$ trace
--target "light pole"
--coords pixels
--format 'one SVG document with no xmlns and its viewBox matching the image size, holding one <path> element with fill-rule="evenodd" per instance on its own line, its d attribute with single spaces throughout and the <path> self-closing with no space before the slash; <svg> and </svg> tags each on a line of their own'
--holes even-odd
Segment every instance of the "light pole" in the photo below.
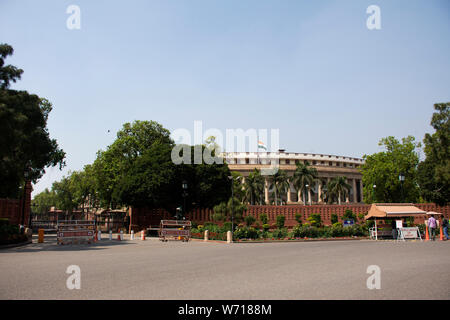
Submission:
<svg viewBox="0 0 450 320">
<path fill-rule="evenodd" d="M 309 184 L 307 184 L 305 185 L 306 189 L 306 197 L 307 195 L 309 205 L 311 205 L 311 200 L 309 196 Z"/>
<path fill-rule="evenodd" d="M 234 240 L 234 180 L 238 181 L 241 177 L 241 176 L 236 177 L 236 179 L 233 178 L 233 176 L 228 176 L 228 177 L 231 181 L 231 196 L 232 194 L 231 201 L 232 213 L 231 217 L 232 227 L 231 233 L 232 231 L 232 240 Z"/>
<path fill-rule="evenodd" d="M 183 180 L 182 185 L 183 192 L 182 194 L 184 202 L 183 209 L 182 214 L 183 212 L 183 216 L 185 216 L 186 212 L 186 198 L 188 194 L 187 192 L 188 186 L 187 181 L 185 180 Z"/>
<path fill-rule="evenodd" d="M 402 202 L 404 202 L 404 198 L 403 183 L 405 179 L 405 175 L 402 173 L 400 173 L 399 176 L 399 180 L 401 183 L 401 190 L 402 198 Z"/>
<path fill-rule="evenodd" d="M 375 200 L 375 196 L 376 184 L 373 184 L 373 191 L 372 193 L 373 203 L 377 202 Z"/>
</svg>

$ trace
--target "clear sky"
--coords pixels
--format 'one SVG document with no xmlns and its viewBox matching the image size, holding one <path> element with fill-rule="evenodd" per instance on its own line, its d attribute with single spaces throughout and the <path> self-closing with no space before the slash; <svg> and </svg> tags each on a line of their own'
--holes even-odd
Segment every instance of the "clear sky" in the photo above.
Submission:
<svg viewBox="0 0 450 320">
<path fill-rule="evenodd" d="M 71 170 L 77 170 L 94 161 L 97 150 L 104 149 L 112 142 L 123 123 L 135 120 L 155 120 L 171 131 L 180 128 L 193 130 L 194 120 L 202 120 L 204 128 L 233 129 L 280 129 L 280 146 L 288 151 L 333 154 L 358 157 L 379 151 L 378 141 L 383 137 L 392 135 L 398 138 L 413 134 L 420 142 L 426 132 L 431 132 L 430 122 L 434 103 L 450 101 L 450 0 L 401 1 L 363 0 L 310 1 L 302 0 L 198 0 L 96 1 L 74 0 L 68 1 L 0 0 L 0 42 L 12 45 L 16 53 L 6 62 L 24 69 L 22 80 L 11 87 L 26 90 L 51 100 L 54 108 L 47 123 L 50 133 L 67 153 L 67 166 L 62 172 L 53 168 L 33 187 L 36 194 Z M 81 30 L 69 30 L 66 26 L 67 6 L 78 5 L 81 11 Z M 368 5 L 378 5 L 381 10 L 381 30 L 369 30 L 366 25 Z"/>
</svg>

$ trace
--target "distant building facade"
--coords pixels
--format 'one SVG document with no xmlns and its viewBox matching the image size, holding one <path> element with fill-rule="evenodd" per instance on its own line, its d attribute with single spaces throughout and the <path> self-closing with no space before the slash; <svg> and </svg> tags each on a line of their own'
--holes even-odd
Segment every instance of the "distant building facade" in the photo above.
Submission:
<svg viewBox="0 0 450 320">
<path fill-rule="evenodd" d="M 335 177 L 340 176 L 344 176 L 351 187 L 350 192 L 346 199 L 342 199 L 342 203 L 363 203 L 363 194 L 362 175 L 359 168 L 364 164 L 364 159 L 342 156 L 305 153 L 292 153 L 281 150 L 278 152 L 223 152 L 221 155 L 226 161 L 231 171 L 239 172 L 243 177 L 243 183 L 245 179 L 254 169 L 270 168 L 272 162 L 277 160 L 279 169 L 286 171 L 289 177 L 292 177 L 295 171 L 297 163 L 304 163 L 308 162 L 310 166 L 316 168 L 320 182 L 316 182 L 314 186 L 309 187 L 307 204 L 322 204 L 322 187 Z M 290 182 L 290 190 L 287 194 L 285 201 L 288 204 L 303 204 L 301 196 Z M 265 175 L 265 188 L 264 192 L 266 204 L 269 204 L 272 190 L 269 190 L 269 185 L 270 177 Z"/>
</svg>

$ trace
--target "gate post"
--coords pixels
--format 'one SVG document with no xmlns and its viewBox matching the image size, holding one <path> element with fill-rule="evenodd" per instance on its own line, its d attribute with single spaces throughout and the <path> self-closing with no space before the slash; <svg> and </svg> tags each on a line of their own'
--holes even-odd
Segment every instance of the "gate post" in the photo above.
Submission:
<svg viewBox="0 0 450 320">
<path fill-rule="evenodd" d="M 204 241 L 208 241 L 209 231 L 210 230 L 205 230 L 204 235 Z"/>
</svg>

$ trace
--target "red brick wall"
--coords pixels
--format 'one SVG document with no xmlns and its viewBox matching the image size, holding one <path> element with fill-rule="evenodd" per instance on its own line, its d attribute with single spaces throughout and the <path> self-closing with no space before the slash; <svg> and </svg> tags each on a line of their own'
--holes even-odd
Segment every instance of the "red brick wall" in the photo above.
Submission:
<svg viewBox="0 0 450 320">
<path fill-rule="evenodd" d="M 295 214 L 299 212 L 302 216 L 302 221 L 307 223 L 307 218 L 314 213 L 320 213 L 322 220 L 325 225 L 331 225 L 331 216 L 334 212 L 341 219 L 347 209 L 349 209 L 356 214 L 369 212 L 370 204 L 346 204 L 342 205 L 313 205 L 309 206 L 297 205 L 273 206 L 248 206 L 244 216 L 249 215 L 253 215 L 259 220 L 260 215 L 263 213 L 267 214 L 269 220 L 269 224 L 275 224 L 277 215 L 286 215 L 285 226 L 290 227 L 296 225 Z M 161 219 L 173 219 L 173 216 L 163 209 L 130 208 L 132 215 L 130 228 L 136 232 L 150 226 L 154 227 L 158 227 Z M 211 220 L 212 209 L 196 209 L 187 214 L 187 219 L 202 224 Z M 448 220 L 450 216 L 450 206 L 439 207 L 434 204 L 416 204 L 415 206 L 425 211 L 433 211 L 443 213 Z M 424 223 L 424 217 L 417 217 L 414 223 Z"/>
<path fill-rule="evenodd" d="M 30 215 L 31 203 L 31 195 L 32 187 L 31 182 L 27 182 L 26 186 L 25 197 L 25 201 L 16 199 L 0 199 L 0 218 L 8 218 L 11 225 L 12 224 L 20 224 L 22 220 L 22 215 L 23 205 L 25 205 L 24 220 L 24 225 L 28 226 L 29 219 Z"/>
</svg>

